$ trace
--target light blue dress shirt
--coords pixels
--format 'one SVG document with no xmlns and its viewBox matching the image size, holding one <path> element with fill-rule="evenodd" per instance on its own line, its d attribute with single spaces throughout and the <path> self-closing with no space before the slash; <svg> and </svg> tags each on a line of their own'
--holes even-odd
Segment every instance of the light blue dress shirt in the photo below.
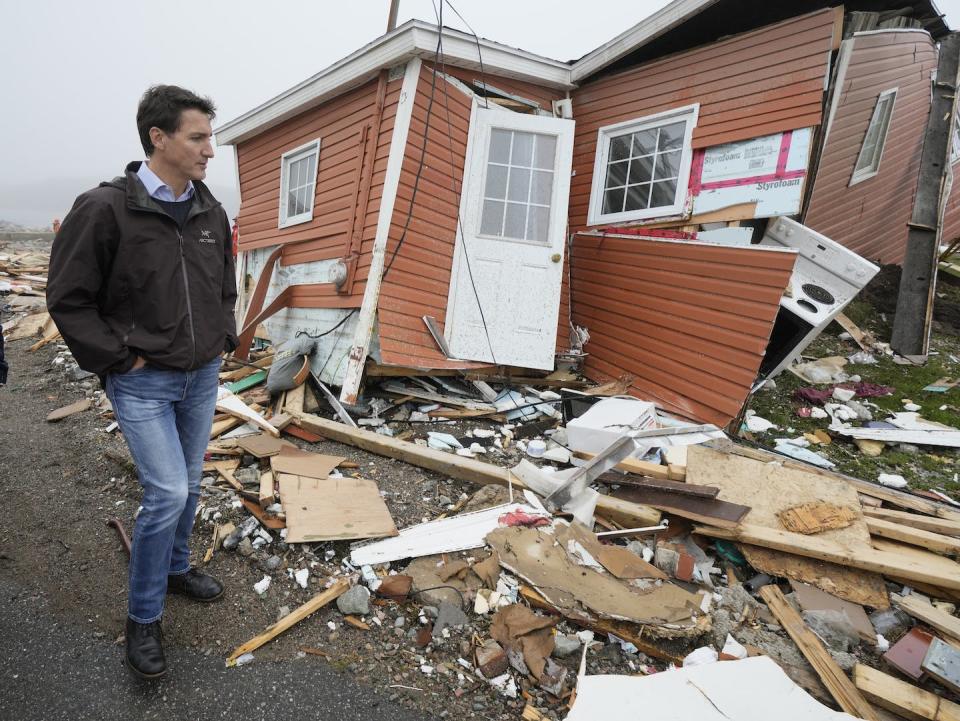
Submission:
<svg viewBox="0 0 960 721">
<path fill-rule="evenodd" d="M 153 198 L 164 201 L 173 202 L 185 201 L 191 198 L 195 191 L 192 181 L 188 181 L 185 191 L 179 197 L 175 197 L 172 188 L 156 175 L 148 166 L 146 162 L 142 162 L 136 174 L 145 187 L 149 195 Z"/>
</svg>

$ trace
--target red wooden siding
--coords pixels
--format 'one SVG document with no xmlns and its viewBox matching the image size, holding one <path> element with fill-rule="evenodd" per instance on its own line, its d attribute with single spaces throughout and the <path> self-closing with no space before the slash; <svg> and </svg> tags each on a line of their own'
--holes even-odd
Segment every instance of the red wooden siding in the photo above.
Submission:
<svg viewBox="0 0 960 721">
<path fill-rule="evenodd" d="M 461 368 L 485 365 L 467 361 L 450 361 L 439 352 L 422 319 L 424 315 L 432 315 L 443 329 L 456 238 L 461 189 L 472 104 L 471 98 L 442 78 L 437 78 L 428 131 L 426 124 L 433 70 L 425 63 L 421 72 L 387 247 L 386 264 L 390 262 L 409 217 L 409 225 L 404 242 L 382 284 L 378 308 L 381 362 L 385 364 L 426 368 Z M 541 101 L 547 92 L 524 83 L 497 77 L 488 77 L 489 83 L 499 88 Z M 411 198 L 426 133 L 426 157 L 411 214 Z M 462 72 L 447 68 L 448 73 L 468 80 L 479 77 L 478 73 Z M 365 243 L 360 267 L 370 264 L 370 247 Z"/>
<path fill-rule="evenodd" d="M 699 119 L 693 135 L 693 147 L 702 148 L 820 124 L 824 79 L 837 16 L 832 9 L 827 9 L 654 61 L 599 79 L 572 92 L 574 114 L 577 124 L 573 162 L 575 173 L 571 183 L 570 218 L 572 228 L 581 229 L 586 223 L 599 127 L 635 119 L 694 103 L 700 103 Z"/>
<path fill-rule="evenodd" d="M 576 237 L 571 260 L 574 322 L 590 329 L 586 373 L 594 379 L 615 378 L 627 373 L 635 377 L 629 392 L 689 419 L 725 426 L 739 412 L 759 368 L 784 289 L 792 272 L 796 254 L 693 243 L 582 236 Z"/>
<path fill-rule="evenodd" d="M 917 184 L 924 133 L 929 112 L 931 72 L 936 66 L 937 58 L 933 40 L 923 31 L 892 31 L 855 36 L 849 65 L 839 88 L 839 104 L 825 144 L 804 223 L 870 260 L 885 263 L 899 263 L 903 260 L 908 228 Z M 894 87 L 898 89 L 878 174 L 853 186 L 849 184 L 879 93 Z"/>
<path fill-rule="evenodd" d="M 377 92 L 377 80 L 363 86 L 288 120 L 237 146 L 241 196 L 242 200 L 240 213 L 241 249 L 245 250 L 285 244 L 283 263 L 288 264 L 343 257 L 349 240 L 350 223 L 359 204 L 356 181 L 361 157 L 360 134 L 364 124 L 374 126 Z M 281 154 L 319 137 L 321 141 L 313 220 L 284 229 L 278 229 Z M 388 82 L 379 136 L 366 141 L 370 154 L 365 162 L 373 162 L 372 183 L 366 217 L 354 219 L 360 225 L 364 242 L 373 243 L 401 80 Z M 355 307 L 360 305 L 364 289 L 365 269 L 359 268 L 351 297 Z"/>
</svg>

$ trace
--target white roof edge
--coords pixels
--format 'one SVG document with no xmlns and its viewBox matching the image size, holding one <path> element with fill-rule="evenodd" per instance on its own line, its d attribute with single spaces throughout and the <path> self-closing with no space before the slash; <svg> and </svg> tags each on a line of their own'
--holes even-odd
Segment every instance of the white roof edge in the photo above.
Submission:
<svg viewBox="0 0 960 721">
<path fill-rule="evenodd" d="M 660 35 L 682 23 L 720 0 L 675 0 L 652 15 L 644 19 L 619 35 L 576 61 L 572 64 L 571 80 L 576 83 L 589 76 Z"/>
<path fill-rule="evenodd" d="M 932 39 L 932 34 L 927 30 L 923 28 L 877 28 L 879 29 L 853 32 L 852 37 L 866 36 L 879 34 L 896 33 L 913 32 L 925 34 Z"/>
<path fill-rule="evenodd" d="M 380 70 L 406 61 L 415 56 L 431 57 L 435 51 L 438 37 L 437 27 L 419 20 L 410 20 L 391 32 L 373 41 L 311 77 L 259 106 L 215 129 L 217 145 L 232 145 L 249 138 L 303 111 L 369 80 Z M 532 81 L 560 89 L 570 89 L 574 86 L 570 79 L 570 64 L 547 58 L 481 38 L 479 42 L 484 71 Z M 472 35 L 448 28 L 443 28 L 443 48 L 446 61 L 451 64 L 479 68 L 477 41 Z"/>
</svg>

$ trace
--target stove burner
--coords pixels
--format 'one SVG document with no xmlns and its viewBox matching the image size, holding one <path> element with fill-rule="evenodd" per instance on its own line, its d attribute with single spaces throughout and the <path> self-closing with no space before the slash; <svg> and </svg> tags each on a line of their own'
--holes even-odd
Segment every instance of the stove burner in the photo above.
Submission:
<svg viewBox="0 0 960 721">
<path fill-rule="evenodd" d="M 814 284 L 807 283 L 801 286 L 804 293 L 812 299 L 822 304 L 830 305 L 835 303 L 835 298 L 826 289 Z"/>
<path fill-rule="evenodd" d="M 801 299 L 796 302 L 800 307 L 809 312 L 816 313 L 820 310 L 812 303 L 803 299 Z"/>
</svg>

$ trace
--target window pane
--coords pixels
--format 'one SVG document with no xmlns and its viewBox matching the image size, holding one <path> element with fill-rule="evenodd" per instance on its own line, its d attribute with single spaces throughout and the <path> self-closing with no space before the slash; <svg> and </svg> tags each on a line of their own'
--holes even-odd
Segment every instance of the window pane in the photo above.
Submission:
<svg viewBox="0 0 960 721">
<path fill-rule="evenodd" d="M 480 233 L 490 235 L 501 235 L 504 209 L 504 203 L 496 201 L 486 200 L 483 204 Z"/>
<path fill-rule="evenodd" d="M 295 190 L 287 193 L 286 211 L 285 214 L 287 217 L 291 217 L 297 214 L 296 207 L 297 203 Z"/>
<path fill-rule="evenodd" d="M 500 129 L 493 129 L 491 133 L 489 160 L 490 162 L 509 163 L 511 137 L 512 132 Z"/>
<path fill-rule="evenodd" d="M 549 218 L 550 210 L 547 208 L 532 206 L 529 209 L 529 213 L 527 226 L 526 239 L 542 242 L 546 242 L 548 235 Z"/>
<path fill-rule="evenodd" d="M 520 239 L 525 238 L 526 213 L 527 207 L 525 204 L 515 203 L 507 203 L 507 207 L 503 235 L 505 237 Z"/>
<path fill-rule="evenodd" d="M 681 156 L 681 151 L 678 150 L 659 154 L 658 153 L 655 172 L 654 178 L 658 179 L 665 178 L 676 178 L 679 173 L 679 168 Z"/>
<path fill-rule="evenodd" d="M 609 161 L 613 162 L 627 159 L 630 154 L 630 135 L 615 137 L 611 139 L 610 144 Z"/>
<path fill-rule="evenodd" d="M 635 210 L 645 209 L 649 207 L 650 182 L 644 184 L 628 187 L 626 197 L 624 209 L 628 211 Z"/>
<path fill-rule="evenodd" d="M 621 161 L 623 162 L 610 163 L 608 166 L 605 187 L 608 188 L 625 185 L 626 184 L 628 165 L 629 161 Z"/>
<path fill-rule="evenodd" d="M 645 130 L 632 134 L 633 144 L 632 155 L 635 157 L 654 153 L 656 149 L 657 133 L 657 129 Z"/>
<path fill-rule="evenodd" d="M 533 144 L 534 134 L 515 131 L 513 135 L 513 144 L 510 164 L 528 167 L 532 165 Z"/>
<path fill-rule="evenodd" d="M 666 181 L 658 182 L 653 183 L 653 190 L 650 202 L 650 207 L 657 207 L 670 206 L 674 204 L 676 196 L 677 183 L 675 179 Z"/>
<path fill-rule="evenodd" d="M 512 200 L 526 203 L 529 196 L 529 188 L 531 171 L 523 168 L 511 167 L 510 170 L 508 192 L 508 200 Z"/>
<path fill-rule="evenodd" d="M 536 150 L 534 160 L 534 167 L 551 170 L 554 168 L 555 161 L 556 141 L 556 137 L 548 135 L 536 135 Z"/>
<path fill-rule="evenodd" d="M 508 168 L 504 166 L 494 165 L 490 164 L 487 169 L 487 175 L 485 191 L 485 196 L 491 198 L 504 199 L 506 196 L 507 178 Z"/>
<path fill-rule="evenodd" d="M 635 158 L 630 161 L 629 183 L 634 184 L 644 182 L 649 182 L 651 178 L 655 155 L 639 158 Z"/>
<path fill-rule="evenodd" d="M 299 174 L 300 162 L 292 162 L 290 168 L 290 174 L 288 186 L 290 190 L 296 190 L 299 186 Z"/>
<path fill-rule="evenodd" d="M 306 213 L 308 210 L 308 187 L 302 187 L 298 193 L 298 213 Z"/>
<path fill-rule="evenodd" d="M 534 171 L 531 192 L 530 202 L 545 205 L 549 205 L 551 201 L 553 173 L 544 171 Z"/>
<path fill-rule="evenodd" d="M 686 124 L 683 122 L 678 122 L 667 125 L 660 128 L 659 151 L 681 148 Z"/>
<path fill-rule="evenodd" d="M 617 189 L 605 191 L 604 197 L 603 214 L 623 212 L 624 197 L 625 193 L 625 188 L 617 188 Z"/>
<path fill-rule="evenodd" d="M 316 156 L 311 153 L 306 159 L 306 174 L 305 183 L 312 183 L 316 176 Z"/>
</svg>

